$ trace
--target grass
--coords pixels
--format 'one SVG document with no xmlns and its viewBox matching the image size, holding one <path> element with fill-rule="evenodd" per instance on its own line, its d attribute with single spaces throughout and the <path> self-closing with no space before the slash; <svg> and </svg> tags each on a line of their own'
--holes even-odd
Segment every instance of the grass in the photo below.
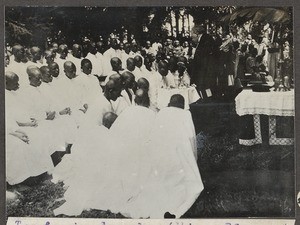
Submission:
<svg viewBox="0 0 300 225">
<path fill-rule="evenodd" d="M 228 217 L 292 217 L 295 215 L 294 188 L 294 150 L 293 146 L 271 146 L 264 142 L 263 144 L 254 146 L 242 146 L 238 144 L 239 131 L 238 126 L 238 118 L 234 111 L 234 104 L 208 105 L 205 107 L 193 106 L 191 109 L 197 134 L 201 131 L 203 138 L 203 147 L 199 150 L 198 165 L 204 185 L 204 189 L 194 204 L 183 216 L 183 218 Z M 19 193 L 17 200 L 8 202 L 7 205 L 7 216 L 54 217 L 53 210 L 63 204 L 65 200 L 61 200 L 65 191 L 63 183 L 53 184 L 47 179 L 32 186 L 16 185 L 7 189 Z M 86 218 L 123 218 L 122 214 L 114 214 L 109 211 L 93 210 L 83 211 L 79 217 Z"/>
</svg>

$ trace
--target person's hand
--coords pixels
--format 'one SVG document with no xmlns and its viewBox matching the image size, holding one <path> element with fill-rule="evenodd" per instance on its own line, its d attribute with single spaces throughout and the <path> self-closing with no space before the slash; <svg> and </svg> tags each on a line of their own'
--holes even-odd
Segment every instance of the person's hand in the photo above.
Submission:
<svg viewBox="0 0 300 225">
<path fill-rule="evenodd" d="M 70 107 L 68 107 L 63 110 L 58 113 L 61 115 L 71 115 L 71 111 Z"/>
<path fill-rule="evenodd" d="M 46 113 L 46 120 L 53 120 L 55 118 L 56 112 L 54 111 L 49 111 L 47 112 Z"/>
<path fill-rule="evenodd" d="M 29 119 L 32 121 L 29 122 L 29 126 L 33 127 L 37 127 L 38 125 L 38 123 L 36 119 L 32 118 Z"/>
<path fill-rule="evenodd" d="M 198 86 L 195 84 L 191 84 L 191 88 L 192 87 L 196 88 Z"/>
<path fill-rule="evenodd" d="M 88 109 L 88 105 L 86 104 L 84 104 L 82 109 L 78 109 L 84 113 L 86 113 L 86 112 Z"/>
<path fill-rule="evenodd" d="M 19 130 L 16 131 L 9 134 L 18 138 L 24 142 L 28 144 L 29 144 L 29 138 L 26 133 L 23 132 Z"/>
</svg>

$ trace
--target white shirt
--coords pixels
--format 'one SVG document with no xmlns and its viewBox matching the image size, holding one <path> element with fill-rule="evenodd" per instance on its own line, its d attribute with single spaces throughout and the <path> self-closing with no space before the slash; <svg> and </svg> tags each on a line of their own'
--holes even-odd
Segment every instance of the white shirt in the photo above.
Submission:
<svg viewBox="0 0 300 225">
<path fill-rule="evenodd" d="M 92 65 L 92 74 L 99 76 L 101 76 L 103 73 L 103 67 L 102 63 L 103 65 L 102 59 L 103 61 L 103 56 L 101 54 L 97 55 L 97 54 L 94 55 L 90 53 L 88 53 L 86 57 L 86 59 L 89 59 L 91 61 Z"/>
</svg>

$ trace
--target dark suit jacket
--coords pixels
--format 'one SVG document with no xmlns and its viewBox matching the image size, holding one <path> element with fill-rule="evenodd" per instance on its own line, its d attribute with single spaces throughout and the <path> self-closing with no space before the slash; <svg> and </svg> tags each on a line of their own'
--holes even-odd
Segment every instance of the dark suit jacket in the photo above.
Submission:
<svg viewBox="0 0 300 225">
<path fill-rule="evenodd" d="M 209 35 L 204 33 L 201 37 L 198 45 L 195 52 L 191 70 L 192 74 L 191 75 L 192 82 L 196 84 L 198 90 L 202 90 L 208 88 L 210 88 L 211 79 L 210 78 L 212 75 L 213 67 L 216 65 L 213 65 L 213 58 L 214 42 L 213 38 Z"/>
</svg>

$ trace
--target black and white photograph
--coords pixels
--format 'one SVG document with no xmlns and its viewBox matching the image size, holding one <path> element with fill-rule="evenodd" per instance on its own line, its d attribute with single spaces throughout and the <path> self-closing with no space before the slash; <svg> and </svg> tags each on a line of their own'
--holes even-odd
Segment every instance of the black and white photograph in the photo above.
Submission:
<svg viewBox="0 0 300 225">
<path fill-rule="evenodd" d="M 194 6 L 120 7 L 80 6 L 73 7 L 53 6 L 5 6 L 5 69 L 5 146 L 6 178 L 6 217 L 107 218 L 155 219 L 234 218 L 295 218 L 295 148 L 294 125 L 295 107 L 293 6 L 267 7 L 226 5 L 222 6 Z"/>
</svg>

